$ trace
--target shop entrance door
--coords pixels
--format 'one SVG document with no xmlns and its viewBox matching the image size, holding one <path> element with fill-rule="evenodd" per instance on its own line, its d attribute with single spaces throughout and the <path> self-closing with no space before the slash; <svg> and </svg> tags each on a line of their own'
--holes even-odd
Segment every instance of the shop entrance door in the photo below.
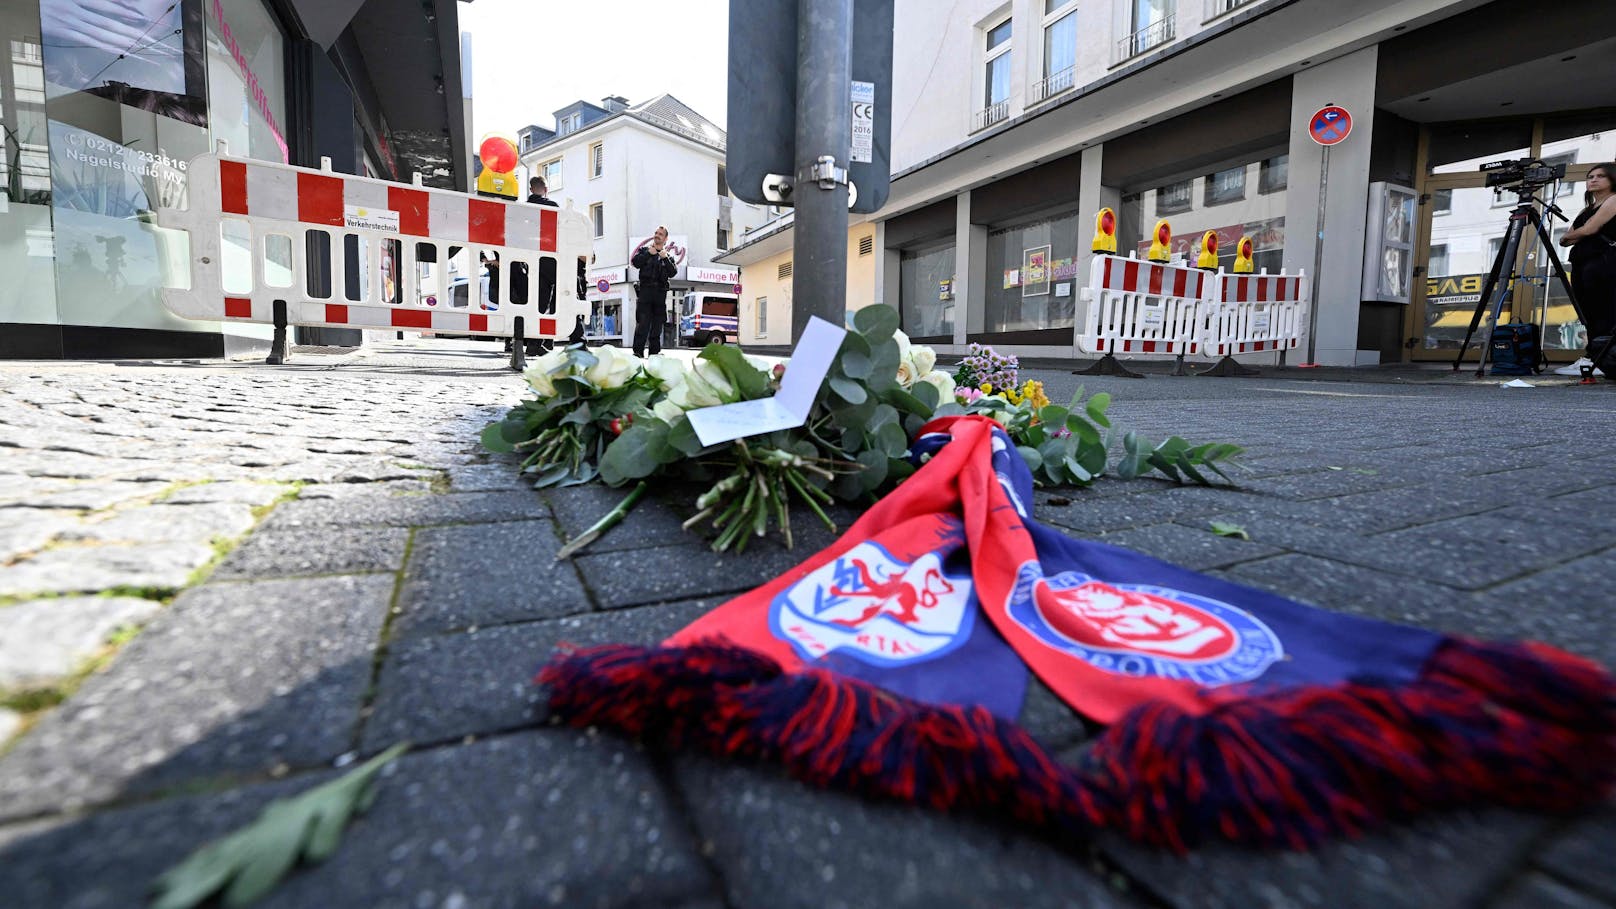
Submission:
<svg viewBox="0 0 1616 909">
<path fill-rule="evenodd" d="M 1415 359 L 1451 360 L 1465 337 L 1492 264 L 1502 244 L 1515 199 L 1512 193 L 1497 199 L 1479 173 L 1433 174 L 1427 181 L 1421 221 L 1425 262 L 1422 299 L 1416 305 L 1419 344 L 1414 350 Z M 1538 321 L 1528 309 L 1535 298 L 1519 280 L 1501 315 L 1505 321 Z M 1471 352 L 1479 356 L 1480 345 L 1491 336 L 1491 313 L 1489 308 L 1471 341 Z M 1535 246 L 1524 239 L 1513 265 L 1517 273 L 1524 274 L 1528 247 Z"/>
</svg>

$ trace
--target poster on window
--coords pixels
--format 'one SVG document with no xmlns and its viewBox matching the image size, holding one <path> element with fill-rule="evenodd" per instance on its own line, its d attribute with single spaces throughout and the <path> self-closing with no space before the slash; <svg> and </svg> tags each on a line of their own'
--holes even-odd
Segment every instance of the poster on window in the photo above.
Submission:
<svg viewBox="0 0 1616 909">
<path fill-rule="evenodd" d="M 1050 265 L 1051 245 L 1044 245 L 1024 250 L 1022 270 L 1022 297 L 1047 296 L 1050 291 Z"/>
<path fill-rule="evenodd" d="M 40 7 L 43 66 L 48 100 L 82 92 L 195 125 L 206 125 L 205 27 L 202 0 L 109 0 L 42 0 Z"/>
</svg>

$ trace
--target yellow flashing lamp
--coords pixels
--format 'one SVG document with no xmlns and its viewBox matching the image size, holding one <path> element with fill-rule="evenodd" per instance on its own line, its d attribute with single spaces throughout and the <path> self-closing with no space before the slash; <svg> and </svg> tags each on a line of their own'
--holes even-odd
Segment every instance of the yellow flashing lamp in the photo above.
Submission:
<svg viewBox="0 0 1616 909">
<path fill-rule="evenodd" d="M 1171 245 L 1172 235 L 1169 222 L 1165 219 L 1157 221 L 1153 231 L 1153 241 L 1147 254 L 1148 260 L 1156 262 L 1168 262 L 1171 254 Z"/>
<path fill-rule="evenodd" d="M 1248 274 L 1254 272 L 1254 244 L 1250 236 L 1242 236 L 1237 245 L 1237 254 L 1233 269 L 1234 273 L 1241 274 Z"/>
<path fill-rule="evenodd" d="M 516 142 L 508 137 L 497 134 L 489 134 L 480 142 L 478 153 L 484 167 L 477 179 L 477 193 L 516 199 L 521 193 L 515 173 L 519 160 Z"/>
<path fill-rule="evenodd" d="M 1215 270 L 1219 263 L 1219 244 L 1217 232 L 1209 229 L 1203 236 L 1201 246 L 1201 251 L 1197 259 L 1197 268 Z"/>
<path fill-rule="evenodd" d="M 1107 207 L 1100 210 L 1096 217 L 1095 235 L 1091 247 L 1092 252 L 1117 254 L 1116 225 L 1116 216 L 1113 210 Z"/>
</svg>

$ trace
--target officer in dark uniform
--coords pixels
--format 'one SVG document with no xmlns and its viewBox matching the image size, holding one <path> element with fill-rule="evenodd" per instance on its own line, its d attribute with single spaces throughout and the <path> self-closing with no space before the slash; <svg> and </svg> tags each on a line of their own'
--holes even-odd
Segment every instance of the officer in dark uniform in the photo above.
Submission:
<svg viewBox="0 0 1616 909">
<path fill-rule="evenodd" d="M 636 325 L 633 338 L 633 351 L 636 356 L 644 356 L 648 350 L 652 356 L 660 352 L 666 312 L 666 303 L 670 280 L 678 273 L 678 267 L 667 245 L 668 230 L 660 225 L 656 230 L 650 243 L 638 248 L 632 258 L 631 263 L 638 271 L 636 314 Z"/>
</svg>

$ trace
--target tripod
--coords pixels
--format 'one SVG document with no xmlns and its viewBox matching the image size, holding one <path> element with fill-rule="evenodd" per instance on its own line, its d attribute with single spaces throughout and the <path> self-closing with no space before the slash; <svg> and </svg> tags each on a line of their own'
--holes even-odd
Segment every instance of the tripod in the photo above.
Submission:
<svg viewBox="0 0 1616 909">
<path fill-rule="evenodd" d="M 1586 323 L 1566 272 L 1554 247 L 1551 234 L 1535 206 L 1540 205 L 1551 214 L 1567 220 L 1555 205 L 1535 198 L 1536 187 L 1529 184 L 1512 190 L 1520 199 L 1510 215 L 1506 233 L 1482 290 L 1463 342 L 1454 361 L 1453 370 L 1458 371 L 1472 338 L 1482 319 L 1483 313 L 1490 308 L 1493 329 L 1498 327 L 1504 300 L 1511 295 L 1515 282 L 1522 276 L 1515 272 L 1515 263 L 1523 233 L 1528 226 L 1533 228 L 1552 265 L 1554 277 L 1558 279 L 1580 320 Z M 1539 365 L 1546 360 L 1542 348 L 1547 316 L 1547 291 L 1545 287 L 1544 306 L 1540 315 L 1538 350 Z M 1491 348 L 1491 343 L 1484 343 L 1476 374 L 1484 377 Z"/>
</svg>

